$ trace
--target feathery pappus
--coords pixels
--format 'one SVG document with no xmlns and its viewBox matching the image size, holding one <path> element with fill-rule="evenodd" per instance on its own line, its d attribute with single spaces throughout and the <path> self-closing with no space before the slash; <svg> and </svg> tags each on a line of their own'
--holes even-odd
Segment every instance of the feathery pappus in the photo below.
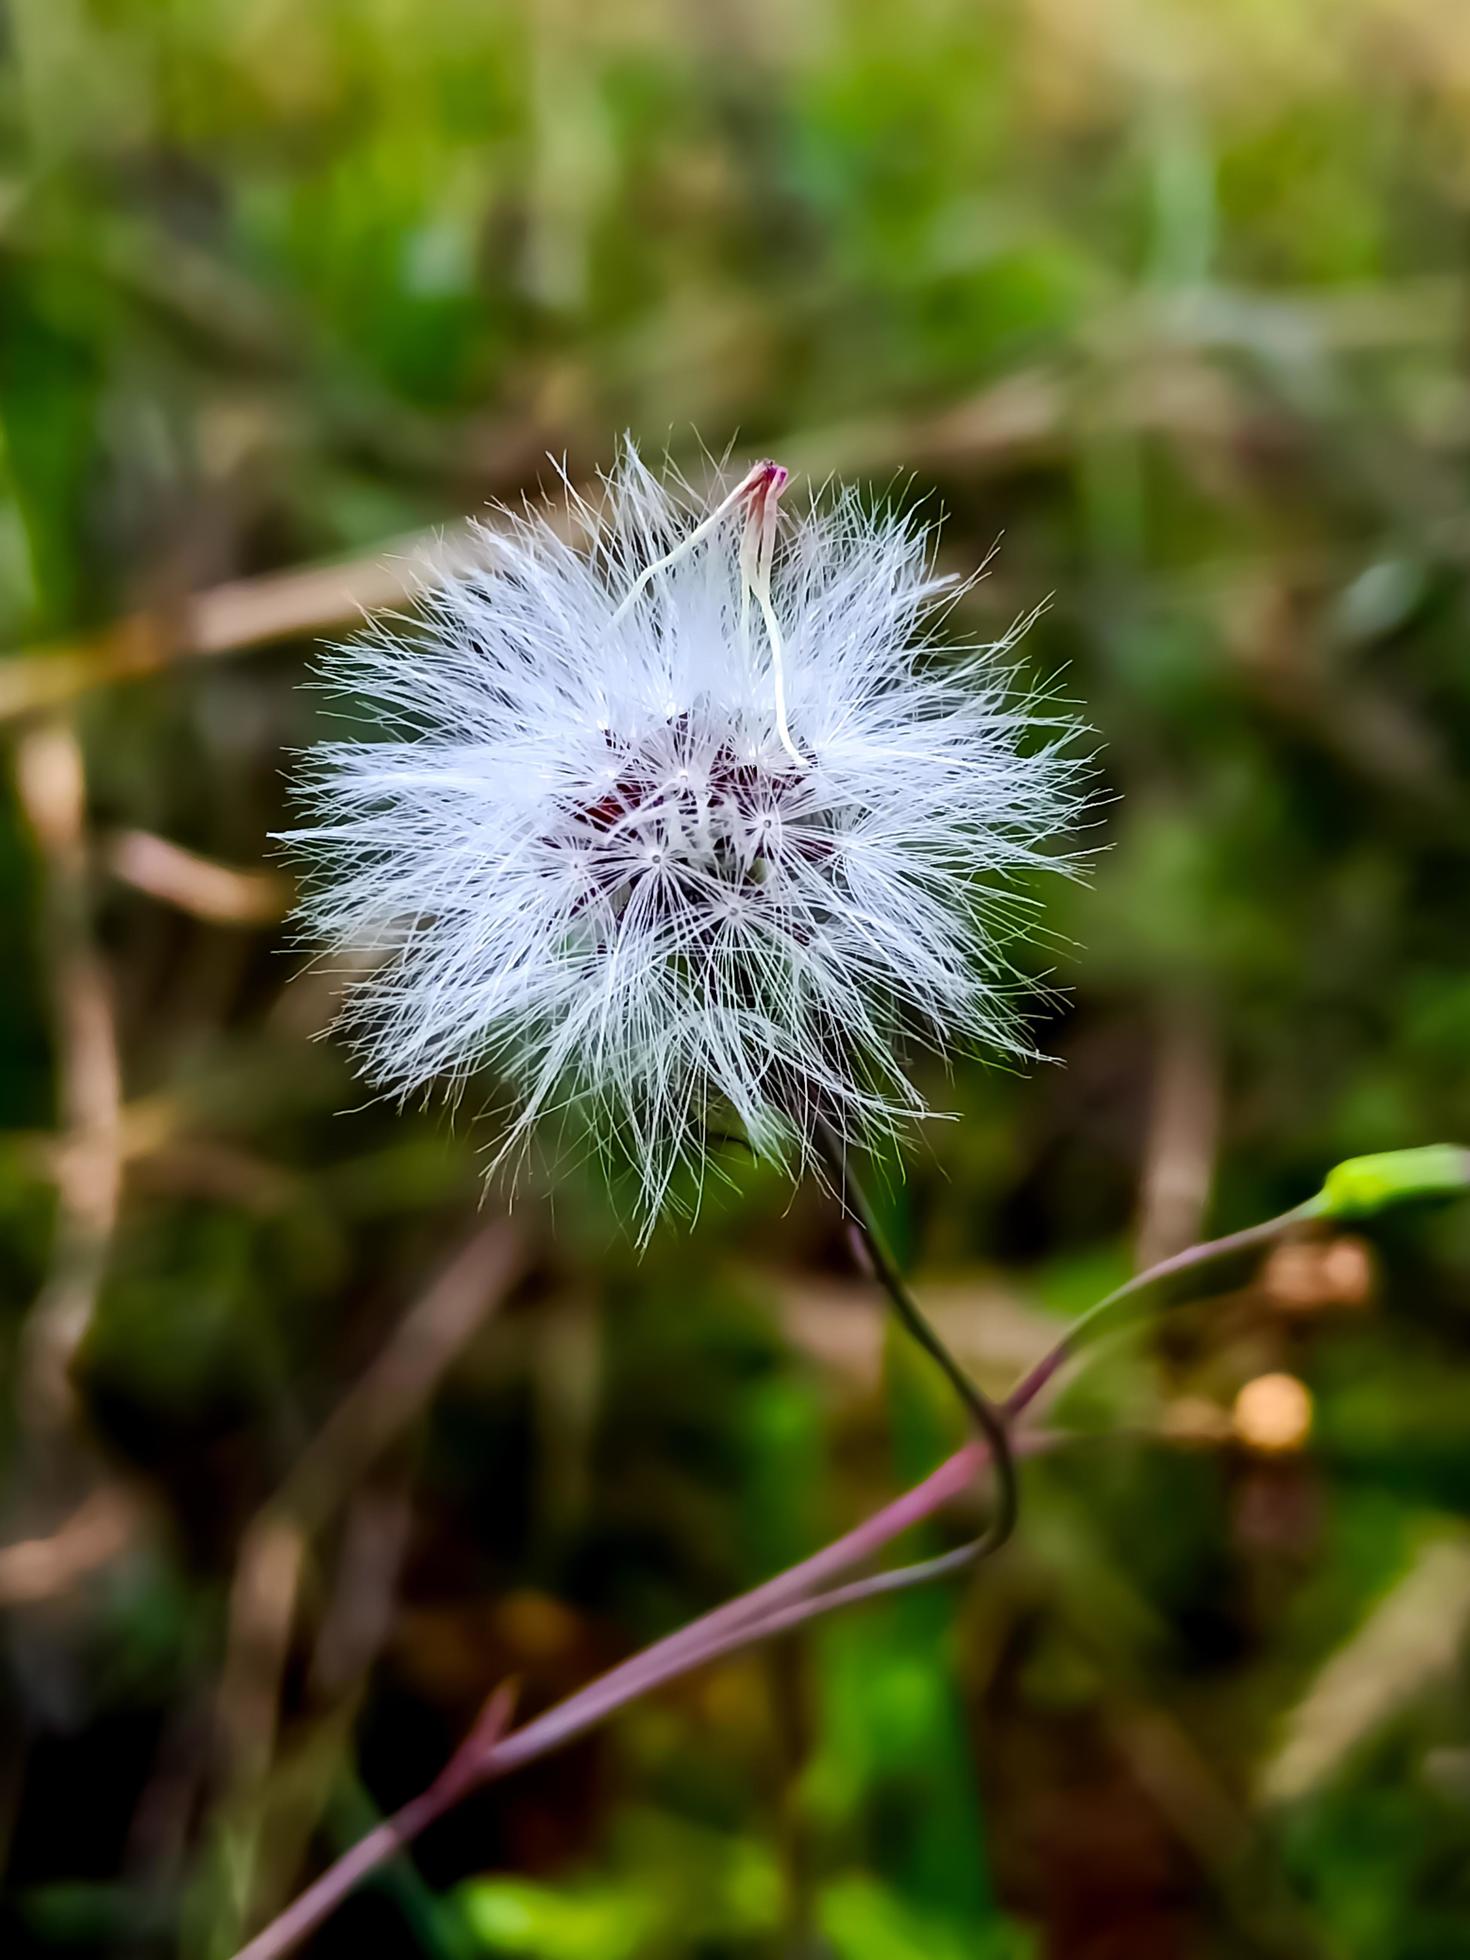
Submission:
<svg viewBox="0 0 1470 1960">
<path fill-rule="evenodd" d="M 376 952 L 379 964 L 348 990 L 341 1021 L 371 1082 L 402 1095 L 442 1078 L 455 1091 L 480 1069 L 498 1071 L 518 1097 L 496 1155 L 515 1151 L 540 1118 L 576 1115 L 638 1166 L 645 1229 L 673 1194 L 681 1163 L 702 1172 L 711 1135 L 738 1125 L 756 1154 L 803 1167 L 816 1128 L 869 1144 L 930 1113 L 904 1062 L 912 1047 L 975 1043 L 1026 1054 L 1008 948 L 1021 922 L 1015 875 L 1060 860 L 1046 848 L 1074 821 L 1086 795 L 1069 716 L 1016 690 L 1001 644 L 955 652 L 934 635 L 958 588 L 933 570 L 933 526 L 839 490 L 794 513 L 780 502 L 787 471 L 761 462 L 701 514 L 682 485 L 656 479 L 629 443 L 597 506 L 567 493 L 571 532 L 532 512 L 476 529 L 468 559 L 429 584 L 412 616 L 387 619 L 326 657 L 325 685 L 367 702 L 383 739 L 332 741 L 309 752 L 300 787 L 306 821 L 285 838 L 305 862 L 304 929 L 332 949 Z"/>
</svg>

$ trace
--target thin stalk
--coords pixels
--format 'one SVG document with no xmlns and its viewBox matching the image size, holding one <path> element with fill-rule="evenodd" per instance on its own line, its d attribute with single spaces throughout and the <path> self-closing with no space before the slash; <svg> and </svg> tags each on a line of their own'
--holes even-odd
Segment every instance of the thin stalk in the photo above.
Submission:
<svg viewBox="0 0 1470 1960">
<path fill-rule="evenodd" d="M 808 1558 L 635 1655 L 518 1730 L 501 1733 L 509 1714 L 509 1695 L 500 1693 L 437 1781 L 347 1852 L 236 1955 L 236 1960 L 280 1960 L 320 1925 L 358 1884 L 470 1792 L 566 1744 L 635 1699 L 713 1660 L 804 1624 L 833 1610 L 955 1571 L 973 1562 L 973 1547 L 845 1584 L 827 1582 L 868 1561 L 906 1530 L 932 1517 L 970 1486 L 988 1459 L 990 1442 L 977 1436 L 915 1486 Z M 1030 1455 L 1066 1439 L 1029 1430 L 1011 1439 L 1008 1428 L 1037 1405 L 1069 1359 L 1112 1330 L 1119 1310 L 1174 1278 L 1273 1242 L 1297 1224 L 1322 1214 L 1320 1197 L 1257 1226 L 1188 1248 L 1122 1284 L 1077 1321 L 1015 1387 L 997 1415 L 1013 1451 Z M 880 1232 L 863 1242 L 887 1249 Z"/>
<path fill-rule="evenodd" d="M 818 1123 L 817 1138 L 825 1160 L 835 1179 L 870 1265 L 905 1330 L 941 1369 L 987 1449 L 995 1481 L 994 1511 L 987 1529 L 969 1545 L 930 1563 L 944 1572 L 957 1571 L 998 1551 L 1013 1533 L 1019 1510 L 1019 1493 L 1011 1431 L 1012 1411 L 991 1401 L 960 1365 L 915 1301 L 879 1222 L 876 1211 L 843 1140 L 824 1123 Z"/>
<path fill-rule="evenodd" d="M 1163 1283 L 1225 1258 L 1258 1249 L 1272 1243 L 1292 1227 L 1323 1215 L 1324 1203 L 1320 1193 L 1283 1214 L 1214 1240 L 1201 1242 L 1168 1257 L 1127 1280 L 1087 1310 L 1011 1391 L 1004 1405 L 1005 1417 L 1012 1421 L 1034 1403 L 1068 1361 L 1081 1350 L 1114 1331 L 1119 1309 L 1142 1301 Z"/>
</svg>

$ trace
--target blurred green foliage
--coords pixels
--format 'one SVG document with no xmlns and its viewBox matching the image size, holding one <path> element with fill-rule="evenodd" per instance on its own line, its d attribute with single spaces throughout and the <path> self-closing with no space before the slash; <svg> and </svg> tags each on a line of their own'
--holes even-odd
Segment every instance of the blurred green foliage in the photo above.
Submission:
<svg viewBox="0 0 1470 1960">
<path fill-rule="evenodd" d="M 0 701 L 15 762 L 0 800 L 0 891 L 14 946 L 0 1007 L 0 1220 L 6 1545 L 0 1556 L 4 1952 L 223 1956 L 371 1813 L 422 1788 L 505 1675 L 538 1707 L 653 1635 L 812 1548 L 953 1440 L 944 1399 L 909 1357 L 889 1356 L 828 1204 L 731 1164 L 691 1235 L 670 1227 L 641 1262 L 590 1171 L 533 1163 L 514 1214 L 523 1276 L 429 1401 L 304 1546 L 299 1598 L 273 1647 L 280 1563 L 242 1591 L 253 1519 L 476 1219 L 481 1136 L 468 1117 L 367 1107 L 321 1030 L 332 990 L 274 922 L 220 923 L 138 887 L 140 832 L 249 874 L 272 865 L 285 755 L 324 725 L 301 636 L 110 682 L 120 618 L 186 637 L 190 595 L 432 526 L 608 461 L 621 428 L 697 467 L 699 438 L 943 504 L 945 563 L 966 572 L 1004 543 L 956 628 L 989 639 L 1050 595 L 1022 650 L 1030 673 L 1065 673 L 1101 745 L 1094 879 L 1052 900 L 1037 1040 L 1067 1066 L 1020 1077 L 960 1061 L 937 1125 L 891 1195 L 895 1228 L 962 1348 L 993 1386 L 1153 1247 L 1283 1210 L 1339 1160 L 1470 1132 L 1470 663 L 1466 656 L 1470 402 L 1470 12 L 1453 0 L 849 0 L 684 7 L 643 0 L 6 0 L 0 7 L 0 637 Z M 1470 1597 L 1413 1590 L 1427 1532 L 1465 1554 L 1470 1494 L 1470 1207 L 1446 1208 L 1323 1240 L 1096 1364 L 1063 1408 L 1091 1437 L 1027 1468 L 1022 1539 L 968 1591 L 894 1602 L 699 1678 L 471 1804 L 321 1934 L 312 1951 L 573 1956 L 1330 1955 L 1435 1960 L 1470 1951 Z M 1307 1447 L 1271 1446 L 1237 1392 L 1284 1374 L 1315 1401 Z M 37 1329 L 81 1332 L 60 1417 L 38 1391 Z M 80 654 L 96 682 L 55 715 L 28 706 Z M 99 1140 L 124 1166 L 115 1219 L 90 1166 Z M 68 833 L 67 757 L 83 763 L 85 831 Z M 121 1070 L 121 1119 L 108 1116 L 106 1002 Z M 1275 1784 L 1311 1714 L 1311 1775 Z"/>
</svg>

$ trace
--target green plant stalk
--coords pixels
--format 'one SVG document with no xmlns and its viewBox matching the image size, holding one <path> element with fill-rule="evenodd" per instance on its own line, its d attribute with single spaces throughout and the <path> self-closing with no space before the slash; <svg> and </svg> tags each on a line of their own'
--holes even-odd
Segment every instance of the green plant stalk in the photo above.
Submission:
<svg viewBox="0 0 1470 1960">
<path fill-rule="evenodd" d="M 946 1555 L 945 1570 L 956 1570 L 966 1562 L 977 1562 L 999 1550 L 1014 1532 L 1019 1506 L 1018 1480 L 1007 1412 L 992 1402 L 959 1364 L 915 1301 L 879 1222 L 875 1208 L 842 1140 L 824 1123 L 819 1123 L 816 1134 L 826 1165 L 832 1173 L 867 1260 L 907 1333 L 936 1363 L 956 1393 L 976 1431 L 986 1445 L 995 1485 L 994 1511 L 985 1532 L 958 1553 Z"/>
</svg>

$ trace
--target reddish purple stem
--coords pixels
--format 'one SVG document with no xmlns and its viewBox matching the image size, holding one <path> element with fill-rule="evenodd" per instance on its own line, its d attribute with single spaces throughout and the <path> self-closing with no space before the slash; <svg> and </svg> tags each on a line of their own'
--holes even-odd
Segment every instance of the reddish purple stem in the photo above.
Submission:
<svg viewBox="0 0 1470 1960">
<path fill-rule="evenodd" d="M 643 1650 L 513 1733 L 503 1734 L 511 1713 L 509 1693 L 498 1691 L 467 1741 L 435 1783 L 351 1848 L 235 1956 L 235 1960 L 279 1960 L 325 1920 L 355 1887 L 473 1789 L 497 1779 L 579 1736 L 633 1700 L 728 1652 L 780 1634 L 841 1606 L 879 1595 L 905 1579 L 903 1572 L 875 1576 L 821 1591 L 825 1581 L 869 1560 L 905 1531 L 929 1518 L 970 1485 L 989 1460 L 988 1448 L 978 1438 L 952 1454 L 921 1482 L 809 1558 Z M 1007 1421 L 1014 1423 L 1036 1403 L 1069 1359 L 1108 1321 L 1111 1308 L 1163 1281 L 1220 1258 L 1261 1246 L 1313 1212 L 1310 1203 L 1271 1221 L 1187 1249 L 1127 1281 L 1082 1317 L 1020 1381 L 1003 1405 Z M 1017 1440 L 1017 1452 L 1034 1453 L 1056 1439 L 1034 1434 Z"/>
</svg>

